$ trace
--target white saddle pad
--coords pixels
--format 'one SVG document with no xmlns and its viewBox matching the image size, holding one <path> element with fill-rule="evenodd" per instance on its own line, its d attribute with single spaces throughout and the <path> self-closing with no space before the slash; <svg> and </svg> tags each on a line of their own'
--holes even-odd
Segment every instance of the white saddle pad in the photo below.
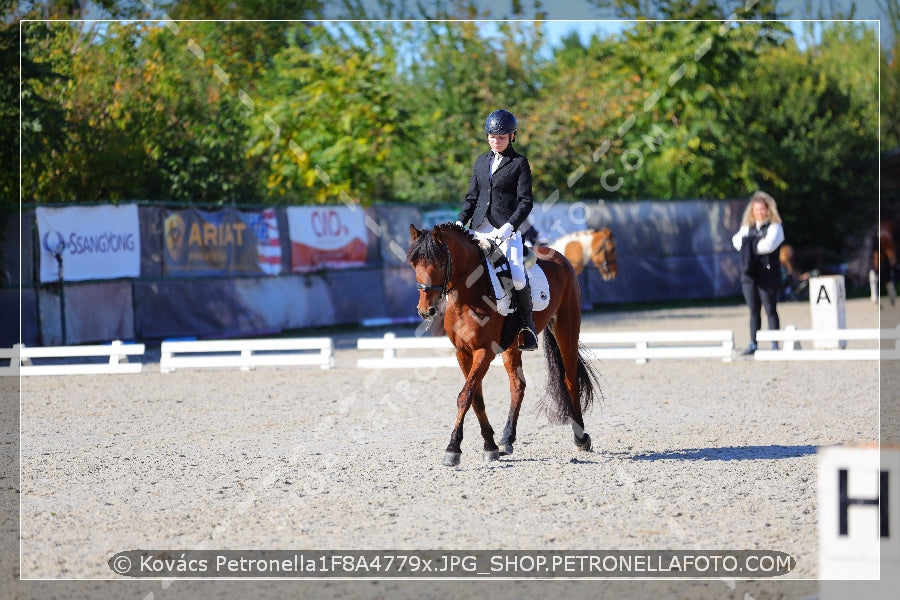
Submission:
<svg viewBox="0 0 900 600">
<path fill-rule="evenodd" d="M 533 312 L 544 310 L 549 304 L 550 295 L 548 279 L 539 265 L 536 263 L 526 270 L 531 292 Z M 497 302 L 496 310 L 499 314 L 506 316 L 512 313 L 512 297 L 502 287 L 495 271 L 489 262 L 485 261 Z"/>
</svg>

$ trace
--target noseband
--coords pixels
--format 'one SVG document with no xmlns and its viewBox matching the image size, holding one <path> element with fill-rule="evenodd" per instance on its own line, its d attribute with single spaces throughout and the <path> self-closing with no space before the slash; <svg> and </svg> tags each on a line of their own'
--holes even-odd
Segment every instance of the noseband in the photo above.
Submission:
<svg viewBox="0 0 900 600">
<path fill-rule="evenodd" d="M 452 256 L 446 243 L 442 242 L 442 246 L 443 250 L 446 255 L 445 272 L 443 281 L 441 285 L 430 285 L 418 282 L 416 283 L 416 287 L 418 290 L 426 292 L 431 291 L 440 291 L 442 301 L 447 295 L 449 290 L 450 280 L 452 273 Z"/>
</svg>

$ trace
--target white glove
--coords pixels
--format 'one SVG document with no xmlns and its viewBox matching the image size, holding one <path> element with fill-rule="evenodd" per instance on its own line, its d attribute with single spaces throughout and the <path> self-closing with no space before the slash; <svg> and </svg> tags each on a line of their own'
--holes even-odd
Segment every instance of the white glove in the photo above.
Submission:
<svg viewBox="0 0 900 600">
<path fill-rule="evenodd" d="M 456 223 L 457 226 L 464 228 L 464 224 L 461 221 L 457 220 Z"/>
<path fill-rule="evenodd" d="M 507 222 L 498 230 L 498 237 L 501 242 L 505 242 L 511 237 L 514 232 L 513 226 Z"/>
</svg>

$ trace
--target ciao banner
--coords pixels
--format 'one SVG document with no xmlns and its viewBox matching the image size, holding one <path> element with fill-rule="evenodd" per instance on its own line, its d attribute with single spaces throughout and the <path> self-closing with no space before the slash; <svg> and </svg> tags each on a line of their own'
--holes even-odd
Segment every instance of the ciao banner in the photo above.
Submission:
<svg viewBox="0 0 900 600">
<path fill-rule="evenodd" d="M 40 247 L 40 282 L 57 281 L 60 277 L 67 281 L 78 281 L 127 277 L 138 277 L 140 273 L 140 231 L 137 205 L 131 204 L 120 206 L 81 206 L 54 208 L 37 207 L 36 216 Z"/>
<path fill-rule="evenodd" d="M 321 207 L 288 207 L 287 212 L 291 250 L 291 272 L 305 272 L 325 268 L 342 268 L 366 265 L 367 233 L 363 209 L 340 206 L 323 206 Z"/>
<path fill-rule="evenodd" d="M 224 209 L 216 211 L 204 211 L 194 208 L 183 210 L 165 210 L 164 221 L 164 269 L 168 276 L 212 276 L 276 274 L 280 273 L 281 255 L 277 224 L 275 220 L 274 210 L 270 209 L 260 212 L 244 212 L 234 209 Z"/>
</svg>

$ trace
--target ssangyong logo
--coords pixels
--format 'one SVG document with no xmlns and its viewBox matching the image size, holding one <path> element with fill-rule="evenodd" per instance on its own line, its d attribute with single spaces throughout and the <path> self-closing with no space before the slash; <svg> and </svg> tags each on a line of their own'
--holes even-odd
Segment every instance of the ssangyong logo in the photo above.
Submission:
<svg viewBox="0 0 900 600">
<path fill-rule="evenodd" d="M 49 230 L 43 237 L 42 243 L 44 248 L 51 254 L 55 256 L 62 254 L 63 250 L 65 247 L 65 242 L 61 233 L 55 230 Z"/>
<path fill-rule="evenodd" d="M 61 255 L 64 250 L 70 255 L 93 254 L 103 254 L 135 251 L 136 247 L 134 234 L 130 233 L 124 234 L 113 232 L 105 232 L 94 235 L 80 235 L 73 232 L 69 236 L 67 241 L 59 231 L 51 230 L 43 235 L 42 245 L 49 252 L 55 256 Z"/>
</svg>

